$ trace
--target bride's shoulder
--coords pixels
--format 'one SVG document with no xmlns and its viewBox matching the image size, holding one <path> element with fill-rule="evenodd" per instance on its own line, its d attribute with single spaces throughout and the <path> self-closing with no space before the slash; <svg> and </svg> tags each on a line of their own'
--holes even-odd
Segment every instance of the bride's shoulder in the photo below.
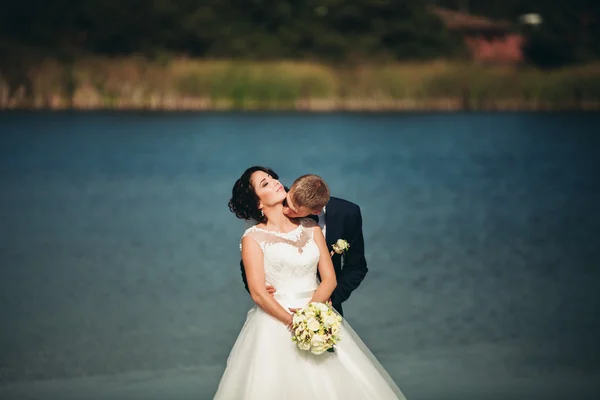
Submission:
<svg viewBox="0 0 600 400">
<path fill-rule="evenodd" d="M 255 242 L 257 242 L 262 248 L 262 244 L 264 240 L 263 236 L 263 232 L 261 232 L 257 225 L 253 225 L 246 229 L 242 235 L 241 239 L 240 240 L 240 250 L 242 250 L 242 242 L 243 244 L 245 238 L 250 238 Z"/>
<path fill-rule="evenodd" d="M 246 237 L 247 236 L 255 236 L 260 230 L 258 223 L 247 228 L 244 232 L 242 236 L 242 238 Z"/>
</svg>

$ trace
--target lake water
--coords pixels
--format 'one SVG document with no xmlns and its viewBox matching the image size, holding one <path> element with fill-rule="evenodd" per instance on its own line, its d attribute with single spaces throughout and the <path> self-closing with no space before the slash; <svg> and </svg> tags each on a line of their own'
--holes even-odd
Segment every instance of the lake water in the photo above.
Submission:
<svg viewBox="0 0 600 400">
<path fill-rule="evenodd" d="M 381 114 L 171 113 L 14 113 L 0 113 L 0 399 L 210 399 L 215 391 L 229 351 L 252 304 L 242 285 L 239 270 L 239 239 L 246 225 L 226 209 L 233 184 L 246 167 L 258 164 L 272 167 L 288 185 L 300 174 L 315 173 L 327 180 L 333 194 L 361 205 L 369 274 L 344 307 L 347 319 L 410 399 L 600 399 L 599 236 L 600 114 L 454 113 Z"/>
</svg>

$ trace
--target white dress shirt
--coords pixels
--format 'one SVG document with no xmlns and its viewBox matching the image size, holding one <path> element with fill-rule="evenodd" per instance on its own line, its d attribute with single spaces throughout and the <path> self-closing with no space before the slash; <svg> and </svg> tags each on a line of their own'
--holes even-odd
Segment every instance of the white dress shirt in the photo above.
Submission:
<svg viewBox="0 0 600 400">
<path fill-rule="evenodd" d="M 322 211 L 318 214 L 319 221 L 318 224 L 319 226 L 322 230 L 324 236 L 326 237 L 326 220 L 325 216 L 326 212 L 326 207 L 323 207 Z"/>
</svg>

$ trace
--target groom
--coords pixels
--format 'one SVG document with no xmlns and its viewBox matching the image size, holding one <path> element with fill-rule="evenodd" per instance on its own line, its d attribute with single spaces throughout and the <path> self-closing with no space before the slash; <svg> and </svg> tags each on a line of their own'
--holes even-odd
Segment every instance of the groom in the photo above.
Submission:
<svg viewBox="0 0 600 400">
<path fill-rule="evenodd" d="M 337 280 L 337 286 L 331 296 L 332 306 L 343 316 L 342 304 L 361 283 L 368 271 L 364 251 L 364 242 L 362 230 L 362 218 L 359 206 L 346 200 L 329 196 L 329 190 L 323 179 L 315 175 L 310 174 L 302 176 L 295 181 L 288 192 L 286 203 L 284 201 L 284 214 L 291 218 L 308 217 L 315 219 L 323 231 L 329 250 L 340 239 L 346 240 L 351 247 L 343 255 L 333 253 L 332 260 Z M 240 261 L 242 276 L 246 289 L 249 291 L 243 263 Z M 272 295 L 276 290 L 270 286 L 266 288 Z M 273 178 L 278 179 L 277 174 L 273 173 Z"/>
</svg>

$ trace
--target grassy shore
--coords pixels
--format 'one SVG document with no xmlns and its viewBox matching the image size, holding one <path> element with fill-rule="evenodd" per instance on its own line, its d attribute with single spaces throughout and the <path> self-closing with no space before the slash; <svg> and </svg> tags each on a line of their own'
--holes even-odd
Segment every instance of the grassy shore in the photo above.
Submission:
<svg viewBox="0 0 600 400">
<path fill-rule="evenodd" d="M 137 57 L 110 58 L 104 57 L 85 57 L 68 64 L 48 58 L 25 72 L 29 83 L 10 87 L 8 78 L 0 75 L 0 109 L 137 109 L 160 110 L 309 110 L 313 111 L 358 110 L 384 111 L 395 110 L 565 110 L 573 109 L 600 110 L 600 64 L 582 66 L 550 71 L 522 68 L 482 66 L 442 61 L 436 62 L 377 65 L 335 66 L 304 62 L 269 62 L 213 61 L 189 59 L 174 59 L 167 62 L 153 62 Z"/>
</svg>

